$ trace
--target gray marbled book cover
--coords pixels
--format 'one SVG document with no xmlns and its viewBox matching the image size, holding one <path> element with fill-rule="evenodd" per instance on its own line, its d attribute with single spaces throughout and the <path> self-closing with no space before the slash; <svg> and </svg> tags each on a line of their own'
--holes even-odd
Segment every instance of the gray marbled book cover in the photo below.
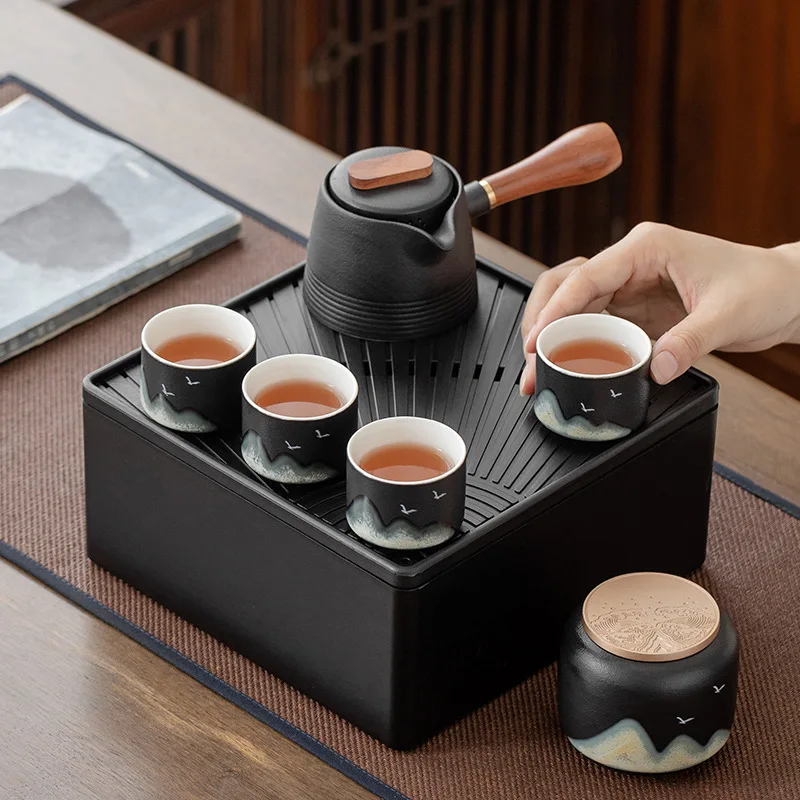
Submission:
<svg viewBox="0 0 800 800">
<path fill-rule="evenodd" d="M 82 125 L 35 97 L 24 96 L 0 109 L 0 361 L 48 338 L 230 242 L 238 236 L 241 218 L 238 212 L 206 194 L 131 145 Z"/>
</svg>

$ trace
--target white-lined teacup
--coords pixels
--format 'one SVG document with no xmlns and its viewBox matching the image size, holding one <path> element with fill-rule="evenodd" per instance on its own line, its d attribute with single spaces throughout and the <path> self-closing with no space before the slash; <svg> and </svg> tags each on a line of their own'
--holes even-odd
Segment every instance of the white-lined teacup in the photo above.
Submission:
<svg viewBox="0 0 800 800">
<path fill-rule="evenodd" d="M 310 354 L 287 354 L 262 361 L 248 372 L 241 383 L 242 405 L 242 434 L 241 453 L 248 466 L 262 477 L 284 483 L 314 483 L 324 481 L 344 472 L 347 442 L 358 426 L 358 382 L 350 370 L 338 362 L 322 356 Z M 262 407 L 256 402 L 261 392 L 270 387 L 292 381 L 307 381 L 319 383 L 333 391 L 341 401 L 340 407 L 318 416 L 287 416 Z"/>
<path fill-rule="evenodd" d="M 354 533 L 372 544 L 394 549 L 418 549 L 439 545 L 451 538 L 460 527 L 464 516 L 466 486 L 466 446 L 461 436 L 446 424 L 426 418 L 405 416 L 380 419 L 365 425 L 352 436 L 347 448 L 347 521 Z M 365 470 L 362 465 L 369 454 L 379 449 L 395 445 L 408 445 L 432 448 L 442 455 L 449 468 L 435 477 L 417 481 L 386 480 Z"/>
<path fill-rule="evenodd" d="M 579 314 L 558 319 L 544 328 L 537 338 L 535 415 L 545 427 L 565 437 L 586 441 L 607 441 L 625 437 L 643 424 L 647 413 L 650 394 L 649 364 L 652 352 L 652 343 L 645 331 L 627 320 L 607 314 Z M 631 356 L 632 366 L 612 373 L 602 374 L 587 374 L 567 369 L 551 360 L 551 354 L 561 345 L 585 340 L 601 340 L 623 348 Z"/>
<path fill-rule="evenodd" d="M 141 403 L 146 414 L 163 426 L 186 433 L 202 433 L 224 428 L 237 428 L 241 420 L 240 389 L 242 378 L 256 360 L 256 333 L 251 323 L 241 314 L 226 307 L 208 304 L 190 304 L 166 309 L 152 317 L 144 326 L 141 336 Z M 168 344 L 182 337 L 198 335 L 214 337 L 230 345 L 235 354 L 228 360 L 200 366 L 170 361 L 158 354 Z"/>
</svg>

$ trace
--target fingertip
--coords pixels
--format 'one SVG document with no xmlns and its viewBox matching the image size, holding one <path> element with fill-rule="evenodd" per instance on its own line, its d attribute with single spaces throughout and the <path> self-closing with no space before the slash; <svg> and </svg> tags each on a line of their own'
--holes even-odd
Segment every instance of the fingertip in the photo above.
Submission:
<svg viewBox="0 0 800 800">
<path fill-rule="evenodd" d="M 712 309 L 700 308 L 691 313 L 663 335 L 654 345 L 650 372 L 659 384 L 666 384 L 683 374 L 700 358 L 728 341 L 724 316 Z"/>
<path fill-rule="evenodd" d="M 668 383 L 680 374 L 680 366 L 678 360 L 673 353 L 667 350 L 662 350 L 652 360 L 650 369 L 653 379 L 658 383 L 662 385 Z"/>
<path fill-rule="evenodd" d="M 535 323 L 526 336 L 523 343 L 523 349 L 526 355 L 535 353 L 536 345 L 536 339 L 538 338 L 539 330 Z"/>
<path fill-rule="evenodd" d="M 546 308 L 542 309 L 527 336 L 524 343 L 524 350 L 526 354 L 535 356 L 538 337 L 549 324 L 561 316 L 557 307 L 550 308 L 551 303 Z"/>
<path fill-rule="evenodd" d="M 519 387 L 520 394 L 524 397 L 532 394 L 535 390 L 535 378 L 536 374 L 535 367 L 535 357 L 528 355 L 526 357 L 526 363 L 521 375 Z"/>
</svg>

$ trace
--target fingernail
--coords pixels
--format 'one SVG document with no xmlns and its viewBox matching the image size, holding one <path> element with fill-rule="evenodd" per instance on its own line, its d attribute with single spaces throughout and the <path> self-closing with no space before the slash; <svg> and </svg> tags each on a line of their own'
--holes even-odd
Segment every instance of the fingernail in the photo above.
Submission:
<svg viewBox="0 0 800 800">
<path fill-rule="evenodd" d="M 663 351 L 654 358 L 651 364 L 651 372 L 655 380 L 660 384 L 664 384 L 670 381 L 678 373 L 678 362 L 674 355 L 668 351 Z"/>
</svg>

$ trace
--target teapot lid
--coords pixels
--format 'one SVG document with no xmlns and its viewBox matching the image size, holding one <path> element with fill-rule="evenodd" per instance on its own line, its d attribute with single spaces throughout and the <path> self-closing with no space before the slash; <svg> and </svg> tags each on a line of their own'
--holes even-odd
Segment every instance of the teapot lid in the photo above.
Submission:
<svg viewBox="0 0 800 800">
<path fill-rule="evenodd" d="M 351 183 L 349 171 L 351 165 L 364 160 L 378 158 L 410 151 L 407 147 L 383 146 L 358 151 L 339 162 L 329 175 L 329 189 L 336 202 L 354 213 L 372 218 L 405 222 L 430 231 L 437 227 L 453 199 L 456 183 L 452 170 L 443 161 L 433 156 L 431 175 L 406 182 L 369 189 L 357 189 Z"/>
</svg>

